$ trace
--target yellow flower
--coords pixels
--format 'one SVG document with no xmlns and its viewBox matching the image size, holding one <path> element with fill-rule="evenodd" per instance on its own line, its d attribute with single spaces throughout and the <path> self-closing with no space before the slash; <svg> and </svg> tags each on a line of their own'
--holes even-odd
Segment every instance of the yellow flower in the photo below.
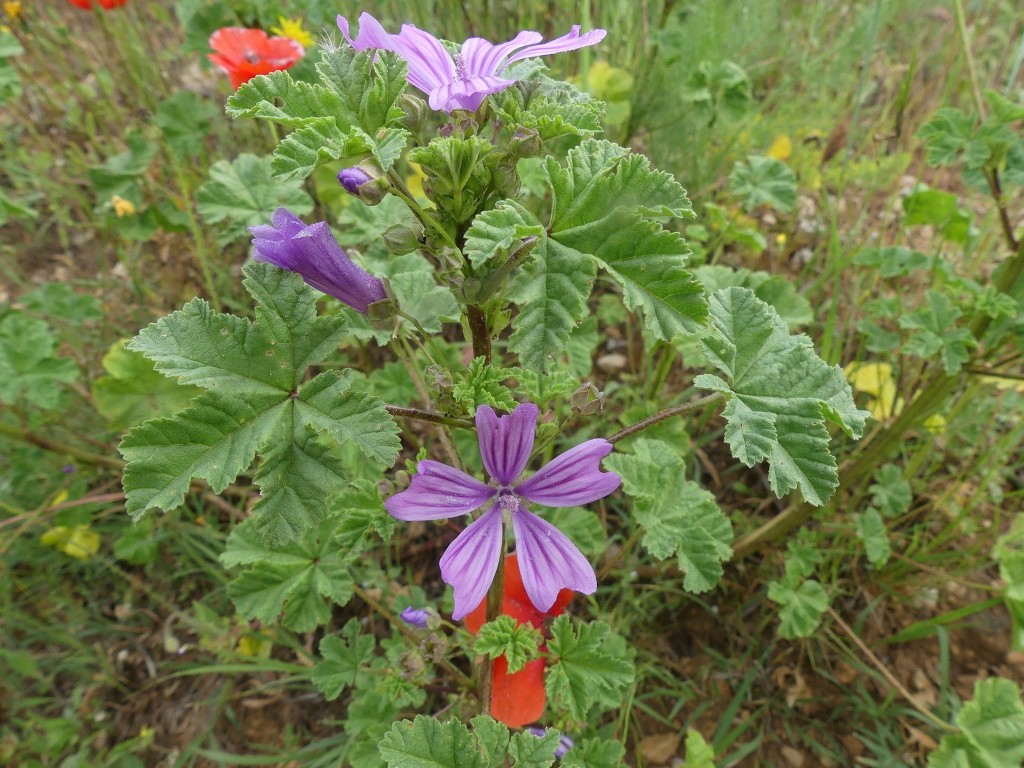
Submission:
<svg viewBox="0 0 1024 768">
<path fill-rule="evenodd" d="M 57 526 L 46 531 L 41 538 L 41 542 L 46 546 L 50 546 L 60 550 L 66 555 L 82 560 L 87 560 L 98 551 L 100 543 L 100 536 L 87 525 L 78 525 L 71 528 L 64 526 Z"/>
<path fill-rule="evenodd" d="M 767 156 L 784 162 L 790 158 L 792 151 L 792 141 L 787 135 L 777 135 L 767 152 Z"/>
<path fill-rule="evenodd" d="M 21 0 L 4 0 L 3 5 L 4 11 L 7 18 L 13 21 L 20 18 L 23 10 Z"/>
<path fill-rule="evenodd" d="M 278 25 L 270 28 L 269 31 L 275 35 L 290 38 L 294 40 L 304 47 L 308 47 L 314 44 L 315 41 L 312 35 L 304 29 L 301 18 L 297 17 L 293 19 L 280 16 L 278 19 Z"/>
<path fill-rule="evenodd" d="M 135 205 L 129 200 L 115 194 L 110 201 L 115 213 L 119 218 L 134 215 L 136 211 Z"/>
</svg>

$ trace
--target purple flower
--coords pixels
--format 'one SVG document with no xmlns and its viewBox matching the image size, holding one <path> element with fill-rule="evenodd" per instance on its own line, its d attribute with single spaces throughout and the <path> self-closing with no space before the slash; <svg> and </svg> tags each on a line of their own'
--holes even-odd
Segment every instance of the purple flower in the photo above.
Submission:
<svg viewBox="0 0 1024 768">
<path fill-rule="evenodd" d="M 427 628 L 430 611 L 424 608 L 417 609 L 410 606 L 403 610 L 400 616 L 405 622 L 413 626 L 423 629 Z"/>
<path fill-rule="evenodd" d="M 522 31 L 513 40 L 495 45 L 481 38 L 471 38 L 462 44 L 460 52 L 452 56 L 438 38 L 409 24 L 404 25 L 398 35 L 388 34 L 376 19 L 364 12 L 359 17 L 359 35 L 353 40 L 349 33 L 349 22 L 341 15 L 337 20 L 343 35 L 356 50 L 376 48 L 394 52 L 408 62 L 408 82 L 430 96 L 428 102 L 432 109 L 448 112 L 459 109 L 476 112 L 487 95 L 498 92 L 512 85 L 516 80 L 502 76 L 509 65 L 522 59 L 569 51 L 598 43 L 606 36 L 606 30 L 596 29 L 581 35 L 579 26 L 575 25 L 568 34 L 545 43 L 538 32 Z"/>
<path fill-rule="evenodd" d="M 383 283 L 352 262 L 334 238 L 326 221 L 306 226 L 294 213 L 283 207 L 277 209 L 272 216 L 272 224 L 250 227 L 255 251 L 254 258 L 300 274 L 307 284 L 365 314 L 370 304 L 387 298 Z"/>
<path fill-rule="evenodd" d="M 560 589 L 567 588 L 590 595 L 596 590 L 596 577 L 592 566 L 571 541 L 550 523 L 527 510 L 527 501 L 558 508 L 585 504 L 607 496 L 618 487 L 622 479 L 614 473 L 599 471 L 600 460 L 613 450 L 611 443 L 603 439 L 591 439 L 555 458 L 525 481 L 519 480 L 533 449 L 538 406 L 531 403 L 518 405 L 511 414 L 499 418 L 490 406 L 479 406 L 475 414 L 482 462 L 493 481 L 488 485 L 455 468 L 430 460 L 421 461 L 409 488 L 389 498 L 384 504 L 391 515 L 405 521 L 442 519 L 466 514 L 492 501 L 488 510 L 473 522 L 453 541 L 439 561 L 443 580 L 453 586 L 455 598 L 454 621 L 463 618 L 482 602 L 494 577 L 503 547 L 504 523 L 510 519 L 517 543 L 518 561 L 526 593 L 536 608 L 544 613 L 551 608 Z"/>
<path fill-rule="evenodd" d="M 553 757 L 559 758 L 563 757 L 574 745 L 574 740 L 564 734 L 560 736 L 559 743 Z M 532 726 L 525 729 L 537 738 L 543 738 L 546 733 L 546 729 Z"/>
</svg>

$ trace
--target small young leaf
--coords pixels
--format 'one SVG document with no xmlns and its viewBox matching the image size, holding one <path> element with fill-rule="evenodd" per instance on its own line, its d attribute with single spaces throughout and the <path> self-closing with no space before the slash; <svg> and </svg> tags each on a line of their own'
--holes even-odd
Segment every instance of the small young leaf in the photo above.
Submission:
<svg viewBox="0 0 1024 768">
<path fill-rule="evenodd" d="M 509 370 L 489 365 L 483 357 L 476 357 L 465 370 L 457 372 L 451 396 L 469 413 L 474 413 L 479 405 L 488 405 L 511 413 L 517 404 L 510 390 L 501 383 L 512 375 Z"/>
<path fill-rule="evenodd" d="M 480 629 L 474 642 L 473 647 L 475 653 L 488 656 L 493 660 L 503 655 L 507 658 L 509 674 L 513 674 L 521 670 L 527 663 L 539 656 L 539 647 L 543 641 L 540 632 L 528 624 L 518 624 L 511 616 L 501 615 L 494 620 L 486 623 Z"/>
<path fill-rule="evenodd" d="M 573 746 L 561 760 L 561 768 L 620 768 L 623 764 L 622 759 L 625 753 L 625 748 L 620 742 L 608 739 L 591 738 L 585 739 Z"/>
<path fill-rule="evenodd" d="M 319 651 L 321 658 L 312 669 L 311 678 L 314 685 L 329 702 L 338 698 L 345 687 L 362 685 L 370 676 L 366 668 L 373 659 L 375 650 L 375 638 L 371 635 L 363 635 L 359 633 L 360 623 L 358 619 L 350 619 L 338 634 L 325 636 L 320 642 Z"/>
<path fill-rule="evenodd" d="M 785 212 L 792 210 L 796 206 L 797 187 L 795 174 L 786 164 L 775 158 L 752 155 L 744 162 L 736 162 L 729 177 L 730 191 L 743 199 L 744 207 L 751 212 L 764 204 L 778 211 Z"/>
<path fill-rule="evenodd" d="M 893 464 L 887 464 L 880 468 L 875 476 L 875 482 L 869 486 L 869 490 L 875 503 L 886 517 L 894 517 L 908 510 L 912 500 L 912 490 L 910 484 L 903 478 L 903 474 L 899 467 Z"/>
<path fill-rule="evenodd" d="M 819 624 L 822 615 L 829 605 L 829 598 L 821 584 L 815 580 L 800 581 L 788 576 L 780 580 L 769 583 L 768 598 L 781 605 L 779 635 L 784 638 L 791 639 L 811 636 Z"/>
<path fill-rule="evenodd" d="M 900 327 L 916 331 L 905 345 L 905 351 L 909 354 L 927 358 L 939 353 L 946 373 L 950 375 L 956 375 L 970 358 L 970 350 L 978 346 L 977 341 L 967 327 L 956 327 L 956 321 L 961 315 L 961 311 L 942 293 L 935 291 L 927 291 L 928 306 L 900 318 Z"/>
<path fill-rule="evenodd" d="M 551 729 L 547 729 L 542 736 L 538 737 L 527 731 L 516 732 L 512 735 L 509 743 L 508 756 L 513 766 L 522 766 L 522 768 L 547 768 L 554 763 L 555 753 L 560 743 L 560 735 L 558 731 Z"/>
<path fill-rule="evenodd" d="M 683 768 L 715 768 L 714 761 L 714 749 L 708 744 L 700 733 L 691 727 L 687 732 L 685 743 L 685 752 L 686 756 Z"/>
</svg>

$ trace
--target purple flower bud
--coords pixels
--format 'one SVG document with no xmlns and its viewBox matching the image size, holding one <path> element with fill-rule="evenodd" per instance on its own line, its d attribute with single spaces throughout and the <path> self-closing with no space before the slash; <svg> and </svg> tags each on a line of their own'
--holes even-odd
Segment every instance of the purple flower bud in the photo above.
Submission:
<svg viewBox="0 0 1024 768">
<path fill-rule="evenodd" d="M 297 273 L 312 287 L 335 298 L 362 313 L 367 314 L 370 304 L 388 299 L 383 283 L 352 262 L 334 238 L 326 221 L 307 225 L 293 213 L 285 208 L 279 208 L 273 213 L 271 225 L 249 227 L 253 236 L 254 258 Z"/>
<path fill-rule="evenodd" d="M 365 171 L 358 167 L 350 167 L 344 169 L 339 172 L 337 178 L 342 187 L 351 194 L 358 195 L 360 186 L 370 181 L 372 179 Z"/>
<path fill-rule="evenodd" d="M 378 164 L 373 159 L 367 159 L 358 165 L 341 170 L 337 176 L 338 181 L 345 190 L 369 205 L 377 205 L 390 192 L 391 186 L 386 175 Z"/>
<path fill-rule="evenodd" d="M 419 609 L 409 606 L 399 615 L 405 622 L 413 626 L 423 629 L 427 628 L 427 622 L 430 614 L 429 610 L 422 608 Z"/>
<path fill-rule="evenodd" d="M 75 470 L 75 466 L 71 464 L 66 464 L 61 467 L 61 472 L 67 474 L 73 473 Z"/>
</svg>

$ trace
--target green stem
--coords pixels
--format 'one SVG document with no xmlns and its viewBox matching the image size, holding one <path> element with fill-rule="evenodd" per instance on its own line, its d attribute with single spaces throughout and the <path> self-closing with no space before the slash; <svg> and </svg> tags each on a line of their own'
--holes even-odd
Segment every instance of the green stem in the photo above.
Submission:
<svg viewBox="0 0 1024 768">
<path fill-rule="evenodd" d="M 676 356 L 676 352 L 675 347 L 664 342 L 658 342 L 658 355 L 656 367 L 648 388 L 647 395 L 647 400 L 654 400 L 664 385 L 667 379 Z"/>
<path fill-rule="evenodd" d="M 453 238 L 433 217 L 428 215 L 415 199 L 393 167 L 387 173 L 387 177 L 392 186 L 391 192 L 404 201 L 423 226 L 436 232 L 446 244 L 461 254 Z"/>
<path fill-rule="evenodd" d="M 502 527 L 502 545 L 497 570 L 487 595 L 486 618 L 487 622 L 493 621 L 503 613 L 503 596 L 505 553 L 504 521 Z M 492 673 L 493 661 L 487 658 L 481 668 L 482 678 L 480 682 L 481 696 L 485 714 L 492 714 Z"/>
<path fill-rule="evenodd" d="M 679 405 L 674 406 L 659 412 L 616 433 L 607 439 L 609 443 L 615 443 L 674 416 L 691 411 L 698 410 L 714 402 L 724 399 L 724 395 L 720 392 Z"/>
<path fill-rule="evenodd" d="M 402 418 L 420 420 L 455 427 L 467 429 L 474 429 L 474 424 L 468 420 L 451 417 L 438 413 L 415 408 L 404 407 L 388 404 L 384 406 L 388 412 L 394 416 Z"/>
<path fill-rule="evenodd" d="M 37 435 L 26 429 L 6 424 L 0 423 L 0 434 L 38 447 L 53 453 L 67 455 L 85 463 L 117 469 L 123 468 L 124 462 L 118 459 L 86 451 L 67 444 Z"/>
</svg>

